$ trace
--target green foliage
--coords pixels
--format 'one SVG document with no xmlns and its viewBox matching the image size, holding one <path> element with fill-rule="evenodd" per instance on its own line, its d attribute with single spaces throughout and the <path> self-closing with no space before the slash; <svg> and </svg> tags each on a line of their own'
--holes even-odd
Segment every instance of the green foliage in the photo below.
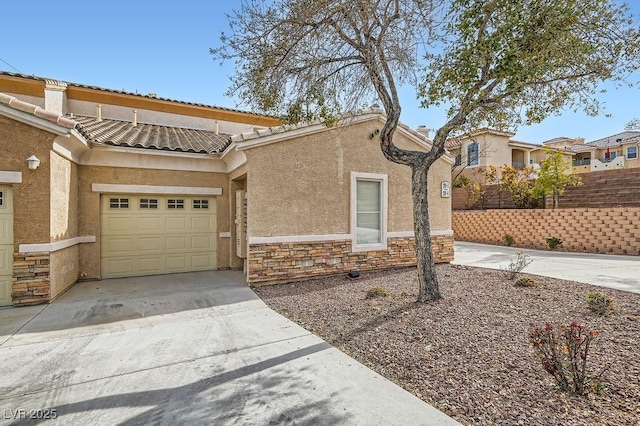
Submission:
<svg viewBox="0 0 640 426">
<path fill-rule="evenodd" d="M 590 310 L 596 314 L 601 316 L 605 316 L 614 315 L 618 313 L 617 303 L 613 297 L 607 294 L 596 291 L 589 291 L 587 298 L 587 303 Z"/>
<path fill-rule="evenodd" d="M 598 379 L 606 369 L 602 369 L 597 375 L 590 375 L 587 370 L 587 360 L 592 342 L 598 337 L 599 333 L 596 329 L 586 333 L 585 327 L 574 321 L 568 326 L 562 326 L 558 333 L 551 324 L 547 322 L 542 328 L 531 323 L 529 333 L 529 341 L 545 371 L 549 373 L 562 391 L 570 391 L 579 395 L 585 395 L 592 388 L 598 388 L 600 384 Z"/>
<path fill-rule="evenodd" d="M 505 234 L 504 236 L 505 244 L 506 242 L 507 246 L 511 246 L 513 245 L 515 241 L 513 236 L 509 234 Z"/>
<path fill-rule="evenodd" d="M 507 165 L 503 165 L 501 169 L 502 181 L 502 188 L 504 188 L 510 193 L 512 200 L 517 208 L 533 208 L 539 204 L 533 195 L 533 182 L 530 177 L 533 173 L 533 168 L 529 167 L 525 167 L 524 169 L 516 169 Z"/>
<path fill-rule="evenodd" d="M 638 118 L 634 118 L 631 120 L 626 124 L 624 129 L 628 131 L 631 130 L 640 130 L 640 119 Z"/>
<path fill-rule="evenodd" d="M 563 151 L 553 149 L 545 148 L 545 159 L 541 162 L 533 190 L 534 197 L 542 198 L 548 195 L 553 195 L 554 208 L 558 208 L 559 196 L 563 194 L 567 186 L 575 186 L 582 185 L 581 177 L 573 171 L 571 160 L 565 157 Z"/>
<path fill-rule="evenodd" d="M 549 237 L 551 238 L 547 238 L 546 241 L 550 249 L 553 250 L 562 245 L 562 241 L 560 238 L 556 237 Z"/>
<path fill-rule="evenodd" d="M 515 281 L 513 285 L 516 287 L 534 287 L 538 285 L 537 281 L 534 279 L 530 277 L 520 277 Z"/>
<path fill-rule="evenodd" d="M 506 268 L 501 268 L 502 273 L 508 280 L 512 280 L 516 278 L 520 272 L 526 268 L 532 261 L 529 256 L 519 251 L 516 255 L 515 259 L 512 259 L 509 264 Z"/>
<path fill-rule="evenodd" d="M 464 188 L 469 187 L 473 184 L 470 178 L 464 175 L 460 175 L 456 177 L 455 177 L 452 183 L 453 188 Z"/>
<path fill-rule="evenodd" d="M 387 297 L 390 295 L 389 291 L 388 291 L 382 287 L 375 287 L 368 289 L 366 292 L 365 299 L 370 299 L 374 298 Z"/>
</svg>

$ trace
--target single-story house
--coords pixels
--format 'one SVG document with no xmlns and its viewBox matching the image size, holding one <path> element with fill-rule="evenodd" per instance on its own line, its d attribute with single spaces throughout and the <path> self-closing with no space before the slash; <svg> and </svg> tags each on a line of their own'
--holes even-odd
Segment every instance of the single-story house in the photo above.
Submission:
<svg viewBox="0 0 640 426">
<path fill-rule="evenodd" d="M 4 72 L 0 74 L 0 305 L 24 305 L 50 302 L 77 281 L 218 269 L 244 269 L 249 285 L 283 282 L 314 276 L 415 264 L 410 168 L 386 161 L 380 150 L 378 132 L 385 120 L 379 109 L 342 119 L 338 126 L 329 128 L 319 122 L 280 126 L 276 119 L 240 111 L 76 84 Z M 445 155 L 430 170 L 430 210 L 434 251 L 438 262 L 447 262 L 453 259 L 453 237 L 448 189 L 453 158 Z M 421 133 L 402 125 L 396 134 L 396 143 L 403 148 L 430 150 L 429 140 Z"/>
</svg>

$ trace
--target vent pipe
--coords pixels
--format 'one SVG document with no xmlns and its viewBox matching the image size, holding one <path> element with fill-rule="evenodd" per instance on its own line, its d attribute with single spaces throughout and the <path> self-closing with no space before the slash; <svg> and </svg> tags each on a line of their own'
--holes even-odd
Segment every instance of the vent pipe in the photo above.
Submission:
<svg viewBox="0 0 640 426">
<path fill-rule="evenodd" d="M 215 124 L 215 134 L 218 135 L 219 133 L 219 123 L 216 119 Z"/>
<path fill-rule="evenodd" d="M 132 122 L 134 127 L 137 126 L 137 110 L 133 110 L 132 115 L 133 115 Z"/>
<path fill-rule="evenodd" d="M 102 121 L 101 105 L 99 104 L 97 104 L 96 107 L 96 116 L 98 121 Z"/>
</svg>

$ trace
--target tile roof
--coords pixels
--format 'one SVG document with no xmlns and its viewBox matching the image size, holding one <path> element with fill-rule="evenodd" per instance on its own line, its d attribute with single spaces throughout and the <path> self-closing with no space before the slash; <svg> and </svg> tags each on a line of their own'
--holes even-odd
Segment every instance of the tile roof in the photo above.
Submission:
<svg viewBox="0 0 640 426">
<path fill-rule="evenodd" d="M 510 143 L 527 146 L 533 148 L 542 148 L 542 146 L 538 144 L 534 143 L 526 142 L 510 139 L 508 143 Z"/>
<path fill-rule="evenodd" d="M 0 93 L 0 104 L 5 105 L 15 110 L 21 111 L 46 120 L 67 128 L 72 129 L 76 127 L 76 122 L 63 116 L 46 110 L 38 106 L 20 100 L 4 93 Z"/>
<path fill-rule="evenodd" d="M 610 136 L 585 143 L 587 145 L 591 148 L 603 148 L 620 146 L 624 141 L 640 137 L 640 131 L 625 131 Z"/>
<path fill-rule="evenodd" d="M 106 145 L 186 152 L 208 154 L 221 153 L 231 142 L 230 134 L 217 134 L 213 131 L 164 126 L 138 123 L 135 127 L 131 122 L 109 119 L 99 119 L 95 117 L 73 115 L 73 119 L 77 123 L 77 130 L 91 143 L 97 145 Z"/>
<path fill-rule="evenodd" d="M 224 107 L 192 102 L 184 101 L 161 97 L 154 94 L 143 94 L 121 90 L 109 89 L 97 86 L 88 85 L 77 83 L 60 81 L 37 76 L 5 71 L 0 70 L 0 75 L 35 80 L 44 82 L 50 84 L 54 82 L 57 84 L 63 84 L 69 87 L 77 87 L 112 93 L 135 96 L 143 98 L 153 99 L 186 105 L 201 107 L 225 111 L 275 118 L 270 116 L 241 110 L 232 108 Z"/>
</svg>

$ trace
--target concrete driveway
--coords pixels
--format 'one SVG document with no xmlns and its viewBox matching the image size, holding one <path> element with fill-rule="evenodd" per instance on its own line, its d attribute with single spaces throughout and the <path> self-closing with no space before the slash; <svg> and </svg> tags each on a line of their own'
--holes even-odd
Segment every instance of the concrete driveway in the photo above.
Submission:
<svg viewBox="0 0 640 426">
<path fill-rule="evenodd" d="M 466 242 L 455 242 L 455 259 L 453 264 L 458 264 L 496 269 L 507 267 L 510 261 L 515 258 L 517 252 L 522 252 L 528 255 L 533 261 L 523 272 L 534 274 L 575 281 L 637 293 L 640 293 L 640 257 L 636 256 L 603 255 L 599 254 L 575 253 L 535 250 L 482 244 Z"/>
<path fill-rule="evenodd" d="M 437 425 L 456 424 L 453 420 L 270 309 L 244 283 L 239 272 L 219 271 L 79 283 L 49 306 L 0 309 L 0 422 L 25 423 L 24 416 L 55 414 L 57 424 L 288 424 Z"/>
</svg>

